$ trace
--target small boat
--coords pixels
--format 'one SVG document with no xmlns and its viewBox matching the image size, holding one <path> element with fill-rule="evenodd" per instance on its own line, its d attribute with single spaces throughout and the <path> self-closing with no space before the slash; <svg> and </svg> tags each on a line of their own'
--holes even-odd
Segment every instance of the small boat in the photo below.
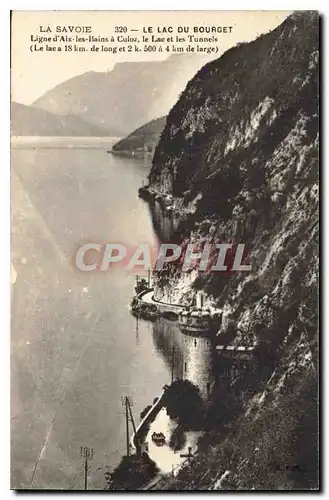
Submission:
<svg viewBox="0 0 329 500">
<path fill-rule="evenodd" d="M 162 314 L 162 315 L 165 319 L 172 320 L 177 320 L 178 318 L 178 314 L 173 311 L 164 311 Z"/>
<path fill-rule="evenodd" d="M 155 321 L 158 317 L 159 316 L 159 312 L 157 306 L 153 304 L 141 303 L 139 302 L 137 298 L 134 298 L 131 305 L 131 311 L 134 316 L 143 319 L 151 321 Z"/>
</svg>

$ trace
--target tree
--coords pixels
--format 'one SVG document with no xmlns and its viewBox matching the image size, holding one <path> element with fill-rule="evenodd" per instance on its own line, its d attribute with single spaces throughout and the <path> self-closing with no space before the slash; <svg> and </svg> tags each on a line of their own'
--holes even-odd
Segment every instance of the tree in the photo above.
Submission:
<svg viewBox="0 0 329 500">
<path fill-rule="evenodd" d="M 118 466 L 114 469 L 112 473 L 106 473 L 105 477 L 107 482 L 106 490 L 135 490 L 140 488 L 154 477 L 157 472 L 157 468 L 153 461 L 150 460 L 147 454 L 145 454 L 141 457 L 137 457 L 137 455 L 124 456 Z"/>
<path fill-rule="evenodd" d="M 177 451 L 182 449 L 186 443 L 186 435 L 182 427 L 183 426 L 178 425 L 174 430 L 171 435 L 169 445 L 174 451 Z"/>
<path fill-rule="evenodd" d="M 164 391 L 163 402 L 168 414 L 172 419 L 177 421 L 180 426 L 186 430 L 196 430 L 202 428 L 204 413 L 202 399 L 198 388 L 188 380 L 177 379 L 169 386 L 164 386 Z"/>
<path fill-rule="evenodd" d="M 150 410 L 152 406 L 150 405 L 146 406 L 141 412 L 140 415 L 140 419 L 143 420 L 143 419 L 149 411 Z"/>
<path fill-rule="evenodd" d="M 135 287 L 135 291 L 137 295 L 138 295 L 144 291 L 146 291 L 148 289 L 148 285 L 147 281 L 143 278 L 142 277 Z"/>
</svg>

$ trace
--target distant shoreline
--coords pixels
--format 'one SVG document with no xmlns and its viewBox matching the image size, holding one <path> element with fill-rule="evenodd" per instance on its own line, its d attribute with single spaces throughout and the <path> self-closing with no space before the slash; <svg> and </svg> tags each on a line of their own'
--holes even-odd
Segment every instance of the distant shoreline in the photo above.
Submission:
<svg viewBox="0 0 329 500">
<path fill-rule="evenodd" d="M 118 150 L 110 149 L 108 152 L 113 155 L 118 156 L 135 159 L 142 159 L 145 157 L 145 153 L 142 151 L 138 151 L 134 152 L 130 150 Z"/>
<path fill-rule="evenodd" d="M 78 147 L 93 148 L 103 148 L 107 153 L 119 138 L 111 136 L 106 137 L 104 136 L 11 136 L 11 150 L 26 148 L 30 149 L 34 148 L 41 149 L 50 149 L 55 147 L 58 148 L 74 148 Z"/>
<path fill-rule="evenodd" d="M 11 140 L 28 140 L 28 139 L 32 140 L 63 139 L 80 139 L 97 140 L 101 139 L 102 140 L 115 140 L 117 141 L 122 139 L 121 137 L 109 136 L 76 136 L 78 135 L 72 136 L 58 135 L 54 136 L 48 135 L 31 135 L 33 136 L 25 135 L 11 135 Z"/>
</svg>

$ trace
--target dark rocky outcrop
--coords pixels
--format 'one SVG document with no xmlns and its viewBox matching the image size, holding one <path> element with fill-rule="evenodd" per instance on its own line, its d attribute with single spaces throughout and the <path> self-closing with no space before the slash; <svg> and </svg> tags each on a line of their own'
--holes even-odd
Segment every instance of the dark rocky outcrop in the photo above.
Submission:
<svg viewBox="0 0 329 500">
<path fill-rule="evenodd" d="M 257 345 L 254 362 L 257 373 L 241 386 L 239 415 L 235 414 L 229 429 L 212 431 L 207 444 L 190 466 L 179 474 L 179 481 L 161 482 L 161 489 L 313 489 L 318 487 L 318 177 L 318 94 L 319 20 L 316 12 L 298 12 L 286 19 L 278 28 L 248 44 L 241 44 L 229 50 L 219 59 L 204 66 L 189 83 L 169 115 L 154 157 L 149 179 L 153 202 L 151 206 L 156 230 L 161 238 L 164 219 L 167 241 L 201 240 L 246 243 L 251 272 L 202 274 L 195 271 L 185 275 L 175 265 L 160 272 L 155 277 L 155 298 L 165 300 L 168 294 L 174 302 L 189 302 L 197 290 L 203 290 L 208 305 L 223 308 L 222 336 L 229 334 L 231 344 Z"/>
<path fill-rule="evenodd" d="M 155 119 L 134 131 L 126 137 L 115 144 L 112 148 L 112 153 L 127 156 L 144 156 L 149 154 L 153 157 L 154 150 L 158 142 L 166 122 L 166 117 L 160 117 L 162 118 Z"/>
</svg>

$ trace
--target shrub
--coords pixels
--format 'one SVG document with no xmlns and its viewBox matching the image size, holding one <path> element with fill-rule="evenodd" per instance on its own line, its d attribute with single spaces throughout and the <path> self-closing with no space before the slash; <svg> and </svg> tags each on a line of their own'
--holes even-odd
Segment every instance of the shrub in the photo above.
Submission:
<svg viewBox="0 0 329 500">
<path fill-rule="evenodd" d="M 196 430 L 202 428 L 203 418 L 203 406 L 200 394 L 199 389 L 190 382 L 191 381 L 178 379 L 169 386 L 165 386 L 164 389 L 163 403 L 167 410 L 167 414 L 174 420 L 176 420 L 181 427 L 185 430 Z"/>
<path fill-rule="evenodd" d="M 124 456 L 118 466 L 114 469 L 112 473 L 107 473 L 105 476 L 107 483 L 106 490 L 136 490 L 140 488 L 154 477 L 157 472 L 157 468 L 153 461 L 150 460 L 147 454 L 144 454 L 141 458 L 136 455 Z"/>
</svg>

